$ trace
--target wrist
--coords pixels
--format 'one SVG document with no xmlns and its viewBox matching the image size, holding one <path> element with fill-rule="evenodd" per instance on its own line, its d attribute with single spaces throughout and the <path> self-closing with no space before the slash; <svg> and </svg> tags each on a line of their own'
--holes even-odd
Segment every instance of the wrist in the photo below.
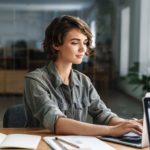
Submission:
<svg viewBox="0 0 150 150">
<path fill-rule="evenodd" d="M 105 131 L 104 129 L 105 132 L 104 133 L 105 135 L 103 136 L 111 136 L 112 135 L 113 127 L 114 126 L 106 126 Z"/>
<path fill-rule="evenodd" d="M 113 125 L 112 126 L 120 124 L 128 120 L 118 117 L 114 117 L 110 119 L 112 120 L 109 121 L 109 125 Z"/>
</svg>

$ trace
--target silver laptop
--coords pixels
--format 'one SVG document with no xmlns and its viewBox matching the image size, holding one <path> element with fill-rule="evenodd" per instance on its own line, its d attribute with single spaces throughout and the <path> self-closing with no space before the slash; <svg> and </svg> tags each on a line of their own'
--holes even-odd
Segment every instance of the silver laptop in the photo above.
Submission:
<svg viewBox="0 0 150 150">
<path fill-rule="evenodd" d="M 118 137 L 109 137 L 111 136 L 104 137 L 100 137 L 101 141 L 102 140 L 118 143 L 134 147 L 140 148 L 144 148 L 149 146 L 150 130 L 150 93 L 146 93 L 145 97 L 143 99 L 143 112 L 144 110 L 143 115 L 143 131 L 142 136 L 140 136 L 134 133 L 131 133 L 131 132 L 122 136 Z"/>
</svg>

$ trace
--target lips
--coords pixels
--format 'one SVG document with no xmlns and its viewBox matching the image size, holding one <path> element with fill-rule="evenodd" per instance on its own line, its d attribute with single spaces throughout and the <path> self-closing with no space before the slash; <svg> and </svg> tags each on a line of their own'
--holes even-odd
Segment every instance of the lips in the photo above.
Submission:
<svg viewBox="0 0 150 150">
<path fill-rule="evenodd" d="M 81 58 L 83 58 L 84 55 L 76 55 L 76 57 Z"/>
</svg>

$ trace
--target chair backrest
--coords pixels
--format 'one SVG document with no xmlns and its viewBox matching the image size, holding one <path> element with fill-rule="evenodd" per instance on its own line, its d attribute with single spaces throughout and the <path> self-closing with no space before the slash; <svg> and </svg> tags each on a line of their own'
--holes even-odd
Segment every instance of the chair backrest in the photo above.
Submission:
<svg viewBox="0 0 150 150">
<path fill-rule="evenodd" d="M 12 128 L 10 127 L 14 128 L 18 128 L 25 127 L 26 119 L 25 114 L 25 110 L 23 109 L 25 109 L 23 104 L 19 104 L 11 106 L 5 111 L 3 119 L 3 127 L 6 128 Z"/>
</svg>

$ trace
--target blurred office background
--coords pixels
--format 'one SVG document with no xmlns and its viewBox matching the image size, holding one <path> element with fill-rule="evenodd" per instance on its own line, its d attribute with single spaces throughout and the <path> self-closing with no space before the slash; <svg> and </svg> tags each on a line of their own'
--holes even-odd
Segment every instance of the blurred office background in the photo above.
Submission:
<svg viewBox="0 0 150 150">
<path fill-rule="evenodd" d="M 86 21 L 89 25 L 93 34 L 93 46 L 95 49 L 95 54 L 89 58 L 85 57 L 81 65 L 74 65 L 75 68 L 88 75 L 91 79 L 97 90 L 106 104 L 108 106 L 115 112 L 121 116 L 126 118 L 135 117 L 142 118 L 142 104 L 141 97 L 148 91 L 150 91 L 150 21 L 150 0 L 31 0 L 26 0 L 22 1 L 16 0 L 0 0 L 0 128 L 2 125 L 2 120 L 5 110 L 11 105 L 19 103 L 22 103 L 22 98 L 24 83 L 24 77 L 25 73 L 45 64 L 45 55 L 43 51 L 42 45 L 45 29 L 54 17 L 62 15 L 69 15 L 78 16 Z"/>
</svg>

